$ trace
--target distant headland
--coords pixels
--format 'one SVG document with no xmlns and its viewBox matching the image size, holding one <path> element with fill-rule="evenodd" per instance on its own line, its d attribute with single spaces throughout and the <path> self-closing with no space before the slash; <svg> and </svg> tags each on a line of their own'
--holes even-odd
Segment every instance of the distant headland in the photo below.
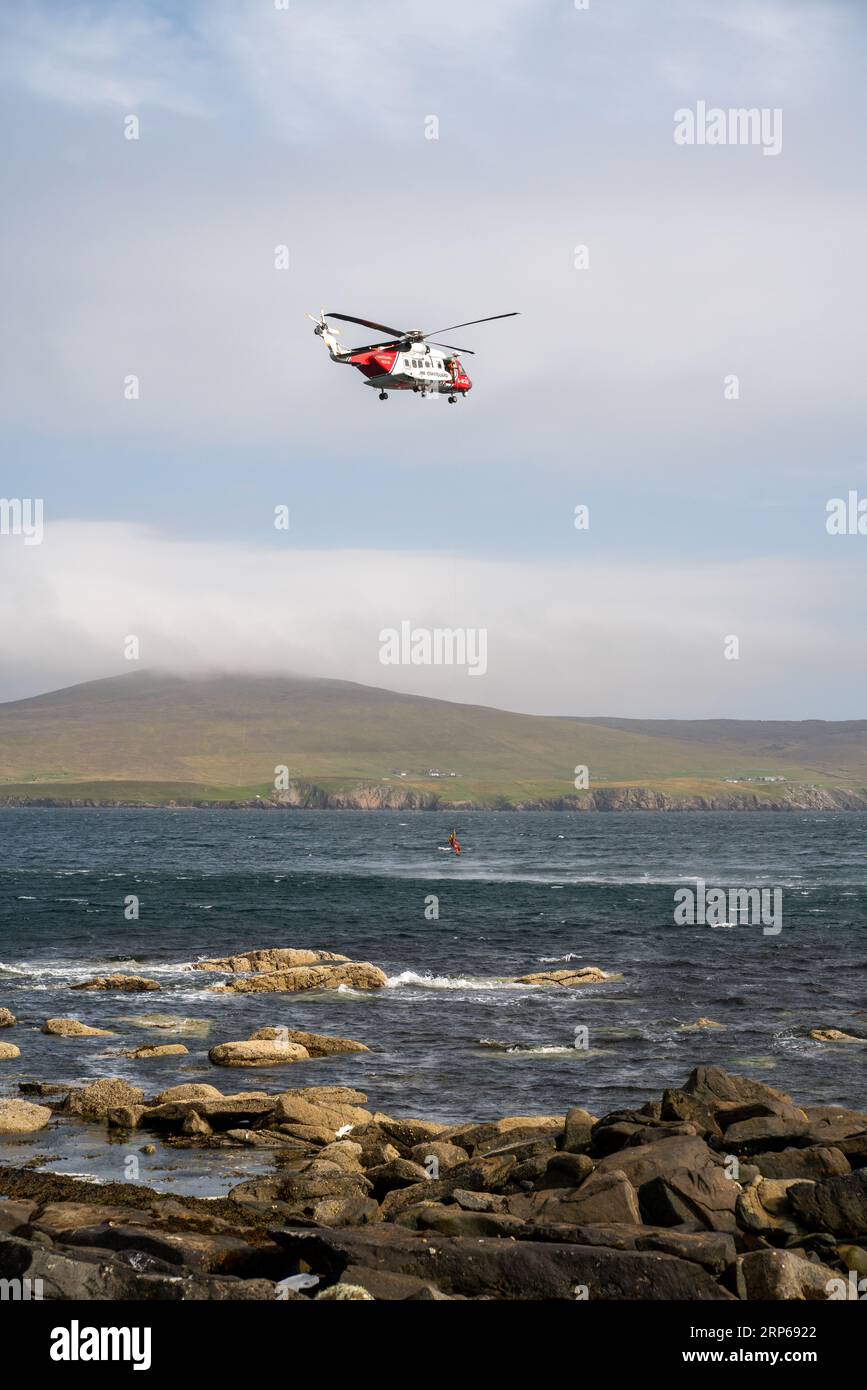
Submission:
<svg viewBox="0 0 867 1390">
<path fill-rule="evenodd" d="M 840 721 L 660 720 L 532 715 L 415 696 L 344 681 L 290 676 L 219 675 L 191 677 L 146 671 L 90 682 L 0 706 L 0 806 L 155 806 L 271 809 L 648 811 L 747 810 L 867 810 L 867 720 Z"/>
</svg>

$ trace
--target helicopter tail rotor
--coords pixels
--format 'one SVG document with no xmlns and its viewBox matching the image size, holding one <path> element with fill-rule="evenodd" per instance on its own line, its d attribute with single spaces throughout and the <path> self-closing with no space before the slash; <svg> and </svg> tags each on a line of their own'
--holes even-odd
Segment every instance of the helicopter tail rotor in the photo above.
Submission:
<svg viewBox="0 0 867 1390">
<path fill-rule="evenodd" d="M 306 317 L 314 323 L 314 335 L 321 337 L 333 359 L 348 356 L 347 350 L 341 348 L 337 340 L 340 335 L 340 330 L 331 326 L 326 317 L 324 309 L 321 307 L 319 317 L 306 312 Z"/>
</svg>

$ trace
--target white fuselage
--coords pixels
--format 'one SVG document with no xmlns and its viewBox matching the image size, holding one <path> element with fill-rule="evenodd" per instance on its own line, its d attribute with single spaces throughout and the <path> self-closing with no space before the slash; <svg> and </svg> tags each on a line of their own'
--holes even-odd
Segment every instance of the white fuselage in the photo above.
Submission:
<svg viewBox="0 0 867 1390">
<path fill-rule="evenodd" d="M 419 345 L 414 345 L 409 350 L 399 352 L 389 376 L 412 386 L 425 387 L 433 391 L 444 389 L 451 389 L 452 377 L 445 367 L 446 356 L 441 352 Z M 381 377 L 370 380 L 371 385 L 379 384 Z"/>
</svg>

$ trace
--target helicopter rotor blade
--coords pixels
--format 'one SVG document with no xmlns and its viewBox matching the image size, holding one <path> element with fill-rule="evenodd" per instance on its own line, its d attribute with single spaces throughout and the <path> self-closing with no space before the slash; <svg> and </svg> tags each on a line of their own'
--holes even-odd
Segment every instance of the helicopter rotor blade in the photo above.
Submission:
<svg viewBox="0 0 867 1390">
<path fill-rule="evenodd" d="M 461 348 L 441 342 L 430 340 L 434 346 L 438 346 L 446 348 L 450 351 L 460 354 L 464 354 L 475 355 L 475 351 L 469 349 Z"/>
<path fill-rule="evenodd" d="M 448 326 L 438 330 L 433 331 L 437 332 L 453 331 L 456 329 L 498 319 L 519 315 L 519 311 L 510 311 L 509 313 L 501 314 L 467 322 Z M 432 334 L 425 334 L 426 339 L 432 337 Z"/>
<path fill-rule="evenodd" d="M 356 324 L 389 334 L 392 338 L 399 339 L 404 339 L 407 335 L 404 330 L 400 330 L 372 321 L 354 317 L 339 313 L 329 311 L 326 317 L 340 320 Z"/>
<path fill-rule="evenodd" d="M 403 339 L 394 339 L 367 345 L 363 345 L 349 349 L 352 355 L 367 352 L 373 352 L 385 349 L 399 348 L 403 346 Z"/>
</svg>

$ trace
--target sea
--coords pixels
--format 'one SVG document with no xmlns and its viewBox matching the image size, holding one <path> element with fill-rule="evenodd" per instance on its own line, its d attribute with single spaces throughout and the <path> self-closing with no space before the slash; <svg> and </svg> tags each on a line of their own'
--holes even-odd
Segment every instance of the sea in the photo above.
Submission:
<svg viewBox="0 0 867 1390">
<path fill-rule="evenodd" d="M 0 1062 L 0 1095 L 17 1096 L 20 1080 L 80 1085 L 105 1076 L 124 1077 L 152 1094 L 177 1083 L 207 1081 L 226 1092 L 339 1083 L 363 1090 L 372 1109 L 447 1123 L 517 1114 L 558 1114 L 575 1105 L 597 1114 L 643 1104 L 705 1062 L 754 1077 L 793 1094 L 798 1103 L 867 1107 L 867 813 L 719 812 L 652 813 L 424 812 L 8 808 L 0 809 L 0 1000 L 20 1021 L 0 1036 L 19 1045 L 21 1058 Z M 194 961 L 265 946 L 320 947 L 381 966 L 389 982 L 380 992 L 330 991 L 301 995 L 212 993 L 220 977 L 189 969 Z M 122 1154 L 113 1152 L 101 1127 L 61 1119 L 33 1136 L 0 1137 L 0 1162 L 35 1162 L 52 1171 L 116 1178 Z M 209 1046 L 246 1037 L 266 1024 L 320 1032 L 363 1041 L 371 1051 L 269 1068 L 226 1070 L 208 1062 Z M 140 1176 L 155 1186 L 213 1194 L 268 1164 L 261 1151 L 168 1150 L 160 1144 Z M 675 914 L 678 890 L 695 888 L 704 885 L 779 891 L 779 931 L 737 914 L 680 925 Z M 515 983 L 522 974 L 597 965 L 609 976 L 604 983 L 573 989 Z M 73 992 L 69 986 L 102 973 L 144 974 L 160 983 L 160 993 Z M 116 1033 L 112 1038 L 57 1038 L 39 1032 L 46 1017 L 73 1017 Z M 121 1048 L 180 1041 L 188 1054 L 142 1062 L 120 1056 Z M 866 1042 L 819 1043 L 808 1036 L 818 1026 L 863 1036 Z M 442 849 L 454 823 L 464 849 L 459 858 Z"/>
</svg>

